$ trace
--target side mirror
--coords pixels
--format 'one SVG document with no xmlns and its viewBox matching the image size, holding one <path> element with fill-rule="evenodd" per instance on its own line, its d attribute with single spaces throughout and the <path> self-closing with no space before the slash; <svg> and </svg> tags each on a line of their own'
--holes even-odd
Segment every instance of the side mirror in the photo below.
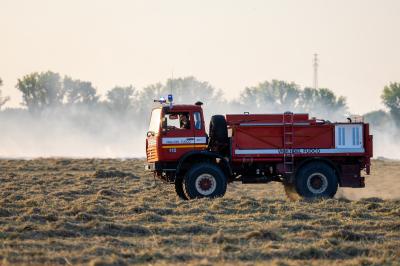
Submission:
<svg viewBox="0 0 400 266">
<path fill-rule="evenodd" d="M 153 131 L 148 131 L 147 133 L 147 137 L 150 137 L 155 135 L 155 132 Z"/>
</svg>

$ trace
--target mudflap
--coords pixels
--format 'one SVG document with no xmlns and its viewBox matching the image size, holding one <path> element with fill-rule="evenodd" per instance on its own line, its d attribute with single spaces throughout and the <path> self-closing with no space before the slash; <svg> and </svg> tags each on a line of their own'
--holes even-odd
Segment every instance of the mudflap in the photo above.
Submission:
<svg viewBox="0 0 400 266">
<path fill-rule="evenodd" d="M 352 164 L 354 165 L 341 165 L 341 174 L 340 178 L 339 183 L 341 187 L 362 188 L 366 187 L 365 186 L 365 177 L 361 176 L 361 173 L 360 166 L 356 164 Z"/>
</svg>

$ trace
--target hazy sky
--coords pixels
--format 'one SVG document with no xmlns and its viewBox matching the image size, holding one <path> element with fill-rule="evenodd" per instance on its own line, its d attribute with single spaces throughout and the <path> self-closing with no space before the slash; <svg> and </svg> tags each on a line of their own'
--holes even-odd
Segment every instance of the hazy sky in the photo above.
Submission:
<svg viewBox="0 0 400 266">
<path fill-rule="evenodd" d="M 30 72 L 51 70 L 77 78 L 92 81 L 101 93 L 114 86 L 132 84 L 137 88 L 170 78 L 173 70 L 175 77 L 193 75 L 223 90 L 228 98 L 236 97 L 241 89 L 265 80 L 278 79 L 293 81 L 303 86 L 312 86 L 312 55 L 317 52 L 320 56 L 319 81 L 320 86 L 330 88 L 338 94 L 346 96 L 351 110 L 356 113 L 382 108 L 380 97 L 383 86 L 391 81 L 400 81 L 400 0 L 360 1 L 334 1 L 320 0 L 316 1 L 250 0 L 237 1 L 229 0 L 166 0 L 152 1 L 116 0 L 112 1 L 86 0 L 0 0 L 0 77 L 4 80 L 3 93 L 13 98 L 9 106 L 17 106 L 21 101 L 21 94 L 14 88 L 18 78 Z"/>
</svg>

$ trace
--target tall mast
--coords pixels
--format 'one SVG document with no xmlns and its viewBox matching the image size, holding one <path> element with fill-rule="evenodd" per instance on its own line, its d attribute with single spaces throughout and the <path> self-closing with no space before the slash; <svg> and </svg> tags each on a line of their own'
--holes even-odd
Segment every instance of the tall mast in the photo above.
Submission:
<svg viewBox="0 0 400 266">
<path fill-rule="evenodd" d="M 314 70 L 314 89 L 318 90 L 318 62 L 319 64 L 318 59 L 318 54 L 315 53 L 314 56 L 313 64 Z"/>
</svg>

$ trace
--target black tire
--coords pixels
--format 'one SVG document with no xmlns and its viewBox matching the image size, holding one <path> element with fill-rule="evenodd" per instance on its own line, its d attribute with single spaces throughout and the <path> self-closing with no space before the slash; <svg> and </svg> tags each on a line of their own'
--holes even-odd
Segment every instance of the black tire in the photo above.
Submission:
<svg viewBox="0 0 400 266">
<path fill-rule="evenodd" d="M 296 178 L 294 184 L 285 184 L 285 191 L 290 200 L 297 200 L 302 198 L 306 199 L 327 198 L 333 198 L 337 192 L 338 186 L 338 179 L 335 173 L 334 169 L 325 163 L 321 162 L 316 162 L 310 163 L 302 167 L 297 171 Z"/>
<path fill-rule="evenodd" d="M 200 163 L 193 166 L 186 174 L 184 178 L 184 190 L 186 195 L 189 199 L 202 198 L 210 198 L 223 197 L 226 191 L 227 187 L 227 181 L 225 176 L 222 170 L 217 166 L 210 163 Z"/>
<path fill-rule="evenodd" d="M 179 197 L 180 198 L 184 200 L 188 200 L 187 196 L 185 194 L 183 187 L 183 179 L 179 178 L 176 178 L 174 183 L 175 185 L 175 191 L 176 193 Z"/>
<path fill-rule="evenodd" d="M 209 144 L 210 149 L 217 152 L 224 153 L 228 151 L 229 143 L 227 124 L 224 116 L 222 115 L 215 115 L 211 117 L 209 129 L 209 135 L 210 139 Z"/>
</svg>

